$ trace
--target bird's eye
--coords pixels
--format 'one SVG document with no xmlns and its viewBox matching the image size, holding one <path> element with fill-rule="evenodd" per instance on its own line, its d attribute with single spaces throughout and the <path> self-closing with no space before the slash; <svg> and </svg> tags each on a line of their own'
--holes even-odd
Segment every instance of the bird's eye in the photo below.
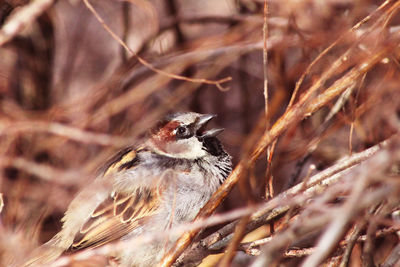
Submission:
<svg viewBox="0 0 400 267">
<path fill-rule="evenodd" d="M 176 130 L 176 136 L 180 138 L 188 137 L 190 134 L 189 129 L 187 127 L 183 126 L 179 126 Z"/>
</svg>

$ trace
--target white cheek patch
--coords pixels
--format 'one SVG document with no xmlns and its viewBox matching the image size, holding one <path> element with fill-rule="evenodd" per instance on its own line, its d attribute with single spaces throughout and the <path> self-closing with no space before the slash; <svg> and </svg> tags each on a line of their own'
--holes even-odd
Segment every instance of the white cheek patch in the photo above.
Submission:
<svg viewBox="0 0 400 267">
<path fill-rule="evenodd" d="M 157 145 L 153 142 L 153 145 L 159 154 L 162 154 L 170 157 L 179 158 L 194 159 L 202 157 L 206 155 L 206 151 L 202 149 L 202 144 L 197 138 L 193 137 L 192 138 L 168 142 L 161 147 Z"/>
<path fill-rule="evenodd" d="M 194 142 L 186 142 L 188 143 L 184 145 L 185 149 L 184 149 L 179 153 L 177 153 L 181 158 L 194 159 L 202 157 L 206 155 L 206 151 L 202 149 L 202 143 L 197 140 Z"/>
</svg>

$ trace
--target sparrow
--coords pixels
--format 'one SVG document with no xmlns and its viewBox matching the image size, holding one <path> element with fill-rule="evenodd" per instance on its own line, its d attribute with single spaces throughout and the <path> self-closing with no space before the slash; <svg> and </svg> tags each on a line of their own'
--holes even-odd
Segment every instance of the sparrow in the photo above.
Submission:
<svg viewBox="0 0 400 267">
<path fill-rule="evenodd" d="M 149 233 L 158 233 L 183 223 L 192 221 L 211 196 L 229 175 L 232 169 L 231 157 L 224 149 L 221 143 L 216 137 L 223 129 L 205 130 L 207 123 L 216 115 L 207 115 L 191 112 L 178 112 L 167 116 L 154 127 L 140 145 L 129 147 L 121 151 L 106 164 L 101 174 L 72 200 L 62 220 L 63 224 L 61 231 L 37 250 L 25 266 L 49 265 L 64 252 L 95 248 L 119 240 L 123 240 Z M 112 256 L 123 266 L 153 266 L 161 260 L 167 249 L 171 247 L 179 236 L 170 236 L 167 242 L 152 242 L 139 246 L 124 246 Z"/>
</svg>

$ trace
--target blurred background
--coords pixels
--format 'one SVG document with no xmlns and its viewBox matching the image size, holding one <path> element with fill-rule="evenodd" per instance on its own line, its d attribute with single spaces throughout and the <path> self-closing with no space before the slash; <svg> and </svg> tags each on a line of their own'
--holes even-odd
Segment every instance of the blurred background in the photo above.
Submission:
<svg viewBox="0 0 400 267">
<path fill-rule="evenodd" d="M 107 159 L 124 146 L 137 143 L 149 127 L 168 112 L 186 110 L 219 115 L 211 125 L 226 128 L 220 138 L 236 164 L 241 158 L 252 138 L 256 139 L 284 113 L 300 77 L 323 50 L 335 42 L 339 42 L 309 70 L 298 91 L 299 96 L 325 73 L 342 54 L 352 49 L 347 61 L 333 72 L 325 83 L 327 87 L 358 63 L 369 56 L 375 44 L 383 49 L 387 43 L 374 44 L 397 27 L 399 16 L 395 12 L 386 22 L 381 33 L 364 37 L 361 44 L 360 37 L 375 21 L 363 25 L 351 34 L 339 39 L 358 22 L 373 12 L 383 1 L 361 0 L 312 0 L 268 1 L 268 64 L 269 114 L 265 120 L 263 48 L 264 1 L 256 0 L 140 0 L 114 1 L 98 0 L 90 2 L 109 28 L 139 56 L 156 68 L 172 74 L 214 81 L 231 77 L 230 81 L 217 85 L 175 79 L 150 69 L 122 47 L 104 28 L 81 0 L 50 1 L 35 14 L 28 13 L 25 18 L 29 18 L 20 31 L 0 46 L 0 191 L 4 204 L 0 216 L 0 254 L 6 259 L 8 251 L 17 248 L 22 255 L 51 238 L 61 227 L 60 221 L 70 201 L 81 188 L 95 178 L 98 170 Z M 281 192 L 310 175 L 324 169 L 342 157 L 377 144 L 397 131 L 400 102 L 398 48 L 357 81 L 333 116 L 328 115 L 337 103 L 338 98 L 303 120 L 287 129 L 279 138 L 269 169 L 265 152 L 260 158 L 240 191 L 237 186 L 218 210 L 226 211 L 246 205 L 249 198 L 256 202 L 266 201 L 266 177 L 272 177 L 274 194 Z M 0 3 L 0 27 L 13 20 L 19 23 L 14 14 L 35 2 L 24 0 L 5 0 Z"/>
</svg>

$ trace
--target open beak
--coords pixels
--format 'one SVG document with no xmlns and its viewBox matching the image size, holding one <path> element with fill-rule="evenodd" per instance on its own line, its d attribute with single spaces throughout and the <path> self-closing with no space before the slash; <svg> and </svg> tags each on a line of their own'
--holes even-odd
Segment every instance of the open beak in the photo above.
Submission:
<svg viewBox="0 0 400 267">
<path fill-rule="evenodd" d="M 211 129 L 207 131 L 205 131 L 205 128 L 210 120 L 215 117 L 217 116 L 213 114 L 205 114 L 207 115 L 202 115 L 200 116 L 195 124 L 195 131 L 196 135 L 203 138 L 210 137 L 214 137 L 221 133 L 221 132 L 225 130 L 221 128 Z"/>
</svg>

